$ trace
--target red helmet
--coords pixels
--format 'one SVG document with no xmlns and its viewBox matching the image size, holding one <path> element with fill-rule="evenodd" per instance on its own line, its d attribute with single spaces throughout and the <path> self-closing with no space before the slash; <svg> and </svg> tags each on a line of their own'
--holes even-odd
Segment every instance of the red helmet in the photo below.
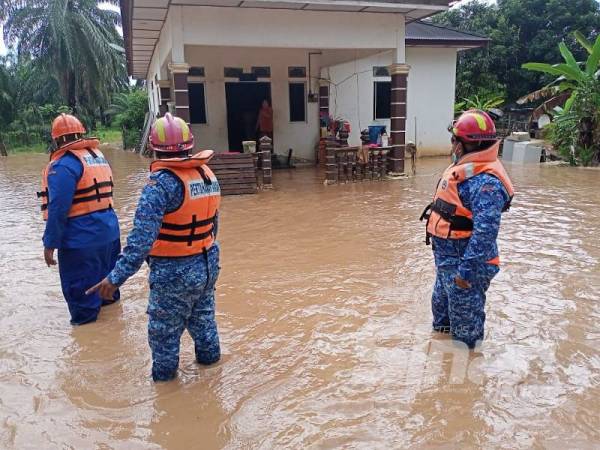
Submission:
<svg viewBox="0 0 600 450">
<path fill-rule="evenodd" d="M 51 137 L 55 140 L 63 136 L 75 134 L 79 134 L 82 135 L 86 133 L 86 131 L 82 123 L 75 116 L 68 114 L 63 113 L 54 119 L 52 124 Z"/>
<path fill-rule="evenodd" d="M 186 122 L 181 118 L 172 116 L 170 113 L 166 113 L 164 117 L 157 119 L 152 127 L 150 137 L 150 146 L 154 151 L 165 152 L 171 152 L 175 153 L 192 150 L 194 146 L 194 138 Z"/>
<path fill-rule="evenodd" d="M 449 131 L 456 137 L 465 142 L 476 142 L 494 140 L 497 138 L 496 128 L 493 120 L 486 112 L 474 109 L 465 112 L 450 126 Z"/>
</svg>

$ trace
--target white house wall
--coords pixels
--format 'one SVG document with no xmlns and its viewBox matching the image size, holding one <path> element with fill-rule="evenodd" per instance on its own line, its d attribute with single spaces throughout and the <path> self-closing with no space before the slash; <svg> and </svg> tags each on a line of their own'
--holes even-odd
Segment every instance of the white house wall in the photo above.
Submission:
<svg viewBox="0 0 600 450">
<path fill-rule="evenodd" d="M 183 21 L 183 39 L 186 44 L 196 44 L 222 46 L 272 47 L 329 49 L 346 48 L 396 48 L 396 33 L 398 29 L 404 30 L 404 17 L 399 14 L 354 13 L 340 12 L 274 10 L 264 9 L 224 8 L 184 6 L 182 11 Z"/>
<path fill-rule="evenodd" d="M 446 155 L 449 151 L 449 137 L 447 128 L 453 117 L 453 107 L 455 99 L 455 77 L 457 50 L 452 48 L 407 48 L 407 62 L 411 67 L 408 83 L 407 126 L 407 141 L 417 142 L 420 156 Z M 389 66 L 392 62 L 393 52 L 389 51 L 383 53 L 322 69 L 322 77 L 331 79 L 330 98 L 330 114 L 351 121 L 352 131 L 349 141 L 352 145 L 358 145 L 360 141 L 360 130 L 372 125 L 386 125 L 388 133 L 390 129 L 390 120 L 374 120 L 374 81 L 389 81 L 389 78 L 373 78 L 373 66 Z M 417 124 L 417 137 L 415 140 L 415 119 Z"/>
<path fill-rule="evenodd" d="M 289 97 L 288 82 L 301 82 L 302 79 L 288 79 L 288 66 L 304 66 L 308 69 L 308 50 L 298 49 L 253 49 L 234 47 L 213 47 L 185 46 L 185 61 L 192 66 L 200 66 L 205 68 L 205 87 L 207 124 L 191 124 L 197 148 L 211 148 L 218 152 L 229 150 L 228 137 L 225 83 L 233 80 L 224 78 L 224 67 L 243 67 L 246 72 L 250 72 L 252 66 L 269 66 L 271 70 L 271 78 L 258 81 L 270 81 L 272 102 L 274 114 L 274 139 L 276 152 L 285 154 L 290 147 L 294 150 L 294 156 L 314 160 L 314 149 L 319 137 L 318 114 L 318 103 L 307 103 L 307 122 L 289 122 Z M 313 77 L 317 76 L 320 69 L 317 65 L 317 58 L 313 58 Z M 313 80 L 313 91 L 318 91 L 318 84 Z"/>
</svg>

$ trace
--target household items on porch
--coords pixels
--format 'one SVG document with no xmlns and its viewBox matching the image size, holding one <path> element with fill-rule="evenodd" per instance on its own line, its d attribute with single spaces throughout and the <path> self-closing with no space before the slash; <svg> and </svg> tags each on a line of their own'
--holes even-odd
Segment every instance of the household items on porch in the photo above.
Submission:
<svg viewBox="0 0 600 450">
<path fill-rule="evenodd" d="M 389 141 L 385 125 L 372 125 L 368 127 L 369 132 L 370 142 L 379 146 L 385 147 L 389 147 Z"/>
<path fill-rule="evenodd" d="M 256 141 L 243 141 L 242 143 L 243 149 L 243 153 L 256 153 L 256 148 L 257 146 Z"/>
</svg>

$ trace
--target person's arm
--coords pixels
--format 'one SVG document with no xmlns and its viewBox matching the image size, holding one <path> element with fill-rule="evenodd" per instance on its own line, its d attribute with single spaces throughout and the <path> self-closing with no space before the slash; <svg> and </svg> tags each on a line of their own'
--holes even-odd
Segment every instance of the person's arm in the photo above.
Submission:
<svg viewBox="0 0 600 450">
<path fill-rule="evenodd" d="M 120 286 L 129 278 L 137 272 L 149 254 L 159 234 L 164 215 L 170 205 L 179 185 L 179 181 L 171 175 L 163 172 L 149 175 L 149 180 L 142 192 L 134 218 L 133 228 L 127 237 L 127 243 L 114 268 L 107 277 L 108 281 L 115 286 Z"/>
<path fill-rule="evenodd" d="M 471 210 L 473 214 L 473 232 L 459 266 L 458 273 L 459 278 L 469 283 L 474 281 L 475 270 L 478 265 L 485 264 L 495 245 L 500 226 L 502 211 L 508 199 L 508 195 L 500 181 L 496 178 L 487 177 L 480 183 L 473 179 L 474 184 L 471 188 Z"/>
<path fill-rule="evenodd" d="M 48 215 L 45 230 L 42 240 L 44 247 L 44 255 L 47 265 L 52 265 L 56 263 L 53 258 L 54 250 L 60 248 L 63 238 L 77 184 L 82 175 L 83 169 L 81 162 L 67 155 L 61 160 L 50 168 L 48 175 L 48 192 L 49 190 Z"/>
</svg>

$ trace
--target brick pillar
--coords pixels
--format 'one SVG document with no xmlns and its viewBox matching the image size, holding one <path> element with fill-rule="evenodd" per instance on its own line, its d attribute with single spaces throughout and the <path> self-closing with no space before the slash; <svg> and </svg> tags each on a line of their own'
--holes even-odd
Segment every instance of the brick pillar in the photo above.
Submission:
<svg viewBox="0 0 600 450">
<path fill-rule="evenodd" d="M 336 147 L 332 146 L 328 146 L 326 150 L 326 185 L 336 184 L 338 181 L 338 166 L 336 160 Z"/>
<path fill-rule="evenodd" d="M 159 112 L 160 116 L 164 116 L 168 111 L 168 107 L 167 103 L 171 101 L 171 86 L 172 84 L 170 80 L 158 80 L 158 84 L 160 93 L 160 99 Z"/>
<path fill-rule="evenodd" d="M 272 140 L 267 136 L 263 136 L 260 140 L 259 149 L 262 156 L 263 185 L 263 189 L 273 189 L 272 180 L 272 147 Z"/>
<path fill-rule="evenodd" d="M 391 128 L 390 132 L 392 149 L 388 157 L 389 164 L 388 169 L 391 174 L 400 174 L 404 173 L 405 148 L 406 140 L 407 95 L 408 77 L 410 66 L 403 64 L 392 64 L 391 69 Z"/>
<path fill-rule="evenodd" d="M 173 99 L 175 103 L 175 114 L 184 120 L 188 123 L 190 122 L 189 102 L 188 91 L 188 77 L 189 65 L 184 63 L 169 63 L 169 69 L 172 75 L 173 85 Z"/>
<path fill-rule="evenodd" d="M 325 114 L 329 115 L 329 85 L 321 85 L 319 88 L 319 108 L 320 114 Z"/>
</svg>

